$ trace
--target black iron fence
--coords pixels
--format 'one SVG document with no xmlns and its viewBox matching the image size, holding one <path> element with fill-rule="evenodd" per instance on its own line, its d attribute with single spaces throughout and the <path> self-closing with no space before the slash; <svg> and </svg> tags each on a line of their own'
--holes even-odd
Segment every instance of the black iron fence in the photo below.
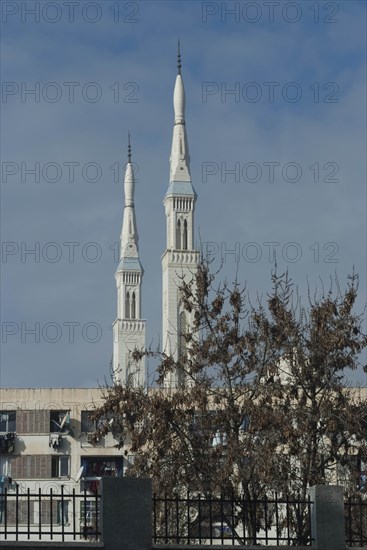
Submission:
<svg viewBox="0 0 367 550">
<path fill-rule="evenodd" d="M 362 500 L 362 496 L 357 500 L 349 498 L 344 504 L 345 510 L 345 519 L 346 541 L 347 544 L 352 547 L 358 547 L 367 546 L 367 500 Z"/>
<path fill-rule="evenodd" d="M 311 546 L 314 539 L 311 530 L 311 514 L 315 522 L 315 509 L 310 499 L 291 498 L 275 495 L 271 498 L 251 500 L 236 496 L 203 496 L 199 494 L 163 496 L 154 495 L 152 512 L 153 526 L 153 543 L 158 544 L 178 544 L 243 545 L 250 544 L 270 545 Z M 0 540 L 17 541 L 87 541 L 96 542 L 101 540 L 101 495 L 85 492 L 77 493 L 75 489 L 68 491 L 62 485 L 59 492 L 30 491 L 20 492 L 18 485 L 14 490 L 0 492 Z M 344 503 L 345 513 L 345 541 L 349 547 L 360 547 L 367 546 L 367 500 L 362 497 L 358 499 L 349 499 Z M 106 492 L 104 499 L 111 499 Z"/>
<path fill-rule="evenodd" d="M 77 540 L 99 541 L 101 536 L 100 525 L 100 508 L 101 496 L 84 493 L 76 493 L 75 488 L 70 492 L 66 493 L 62 485 L 59 493 L 54 493 L 52 489 L 47 493 L 42 493 L 40 488 L 37 492 L 31 492 L 29 488 L 24 494 L 19 492 L 18 485 L 14 491 L 3 490 L 0 494 L 0 539 L 7 540 L 49 540 L 53 541 Z"/>
<path fill-rule="evenodd" d="M 245 544 L 281 544 L 311 546 L 312 542 L 311 531 L 311 504 L 310 497 L 306 500 L 286 498 L 280 498 L 276 494 L 273 498 L 249 501 L 242 497 L 229 496 L 210 497 L 187 495 L 183 497 L 177 495 L 173 497 L 153 495 L 153 543 L 184 544 L 228 544 L 232 545 Z"/>
</svg>

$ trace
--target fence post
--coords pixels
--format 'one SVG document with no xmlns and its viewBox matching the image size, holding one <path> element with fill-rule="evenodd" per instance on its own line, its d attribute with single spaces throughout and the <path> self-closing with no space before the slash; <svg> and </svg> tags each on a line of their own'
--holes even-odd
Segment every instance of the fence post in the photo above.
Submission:
<svg viewBox="0 0 367 550">
<path fill-rule="evenodd" d="M 345 526 L 344 513 L 343 488 L 339 486 L 322 486 L 317 485 L 310 488 L 310 495 L 312 503 L 311 510 L 311 524 L 313 543 L 318 550 L 345 550 L 346 546 L 345 539 Z"/>
<path fill-rule="evenodd" d="M 101 523 L 102 539 L 105 550 L 151 550 L 152 544 L 152 498 L 151 479 L 103 477 L 102 482 Z"/>
</svg>

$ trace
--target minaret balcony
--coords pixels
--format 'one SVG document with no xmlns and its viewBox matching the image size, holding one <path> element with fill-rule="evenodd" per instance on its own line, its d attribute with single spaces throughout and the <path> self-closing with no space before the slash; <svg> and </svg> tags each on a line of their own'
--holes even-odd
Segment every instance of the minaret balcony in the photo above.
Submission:
<svg viewBox="0 0 367 550">
<path fill-rule="evenodd" d="M 163 256 L 167 256 L 167 259 L 170 264 L 175 264 L 179 265 L 186 264 L 198 264 L 200 259 L 200 252 L 196 250 L 178 250 L 172 249 L 170 250 L 166 250 Z"/>
<path fill-rule="evenodd" d="M 114 324 L 116 323 L 120 323 L 120 328 L 125 331 L 136 332 L 141 332 L 145 330 L 146 321 L 145 320 L 137 319 L 117 319 Z"/>
</svg>

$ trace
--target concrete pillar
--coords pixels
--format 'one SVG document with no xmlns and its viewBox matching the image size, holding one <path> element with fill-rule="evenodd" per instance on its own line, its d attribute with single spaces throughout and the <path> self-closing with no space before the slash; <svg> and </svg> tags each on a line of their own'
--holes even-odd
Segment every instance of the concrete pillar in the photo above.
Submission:
<svg viewBox="0 0 367 550">
<path fill-rule="evenodd" d="M 102 535 L 105 550 L 151 550 L 152 544 L 152 498 L 151 479 L 103 477 L 102 483 L 101 525 Z"/>
<path fill-rule="evenodd" d="M 318 550 L 345 550 L 346 546 L 345 539 L 344 505 L 343 496 L 343 488 L 339 486 L 314 486 L 310 488 L 310 496 L 313 503 L 311 509 L 311 518 L 312 536 L 315 540 L 312 542 Z"/>
</svg>

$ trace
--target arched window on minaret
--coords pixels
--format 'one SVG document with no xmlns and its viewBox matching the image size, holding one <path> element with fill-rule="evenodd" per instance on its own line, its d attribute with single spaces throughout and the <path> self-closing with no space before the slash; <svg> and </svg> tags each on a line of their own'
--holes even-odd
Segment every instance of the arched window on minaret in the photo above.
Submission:
<svg viewBox="0 0 367 550">
<path fill-rule="evenodd" d="M 132 293 L 131 306 L 131 315 L 130 317 L 131 319 L 135 319 L 136 317 L 136 301 L 135 292 Z"/>
<path fill-rule="evenodd" d="M 177 221 L 176 230 L 176 249 L 180 250 L 181 248 L 181 221 L 179 220 Z"/>
<path fill-rule="evenodd" d="M 187 220 L 184 220 L 183 227 L 183 247 L 182 245 L 183 250 L 187 250 L 188 246 L 188 233 Z"/>
<path fill-rule="evenodd" d="M 125 318 L 128 319 L 130 318 L 130 294 L 127 290 L 126 294 L 125 303 Z"/>
</svg>

